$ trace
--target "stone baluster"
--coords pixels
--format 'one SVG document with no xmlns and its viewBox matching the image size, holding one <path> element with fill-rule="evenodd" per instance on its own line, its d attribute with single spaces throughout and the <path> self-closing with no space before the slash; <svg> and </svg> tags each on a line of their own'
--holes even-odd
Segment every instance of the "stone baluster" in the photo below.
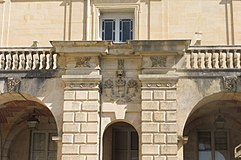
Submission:
<svg viewBox="0 0 241 160">
<path fill-rule="evenodd" d="M 199 64 L 199 68 L 204 69 L 205 69 L 205 53 L 204 53 L 199 50 L 198 52 L 199 58 L 199 62 L 200 60 Z"/>
<path fill-rule="evenodd" d="M 212 67 L 212 54 L 210 52 L 206 51 L 205 50 L 206 55 L 205 53 L 205 60 L 206 64 L 205 62 L 206 68 L 211 69 Z"/>
<path fill-rule="evenodd" d="M 8 52 L 6 55 L 6 63 L 5 70 L 10 70 L 12 65 L 12 57 L 11 52 Z"/>
<path fill-rule="evenodd" d="M 26 68 L 27 70 L 31 70 L 32 68 L 33 63 L 32 60 L 33 60 L 32 53 L 30 50 L 26 55 Z"/>
<path fill-rule="evenodd" d="M 50 69 L 52 66 L 52 54 L 49 52 L 47 52 L 46 57 L 46 69 Z"/>
<path fill-rule="evenodd" d="M 42 70 L 40 69 L 45 69 L 46 65 L 46 58 L 45 51 L 42 51 L 41 55 L 40 53 L 40 64 L 39 69 Z"/>
<path fill-rule="evenodd" d="M 228 50 L 227 51 L 227 67 L 230 68 L 234 68 L 234 59 L 233 61 L 234 57 L 233 59 L 233 53 Z"/>
<path fill-rule="evenodd" d="M 191 54 L 190 53 L 186 53 L 186 60 L 185 58 L 186 64 L 186 69 L 191 69 Z"/>
<path fill-rule="evenodd" d="M 4 70 L 5 64 L 5 56 L 4 51 L 0 53 L 0 70 Z"/>
<path fill-rule="evenodd" d="M 240 68 L 240 53 L 236 50 L 234 50 L 234 67 L 236 68 Z"/>
<path fill-rule="evenodd" d="M 33 52 L 33 64 L 32 69 L 35 70 L 39 68 L 39 61 L 40 57 L 39 59 L 39 54 L 37 50 L 34 54 Z"/>
<path fill-rule="evenodd" d="M 13 60 L 12 65 L 12 70 L 17 70 L 19 65 L 19 56 L 17 51 L 15 52 L 13 52 L 12 59 Z"/>
<path fill-rule="evenodd" d="M 20 55 L 19 53 L 19 70 L 24 70 L 25 69 L 26 61 L 25 53 L 23 50 Z"/>
<path fill-rule="evenodd" d="M 192 51 L 191 57 L 192 63 L 192 68 L 197 69 L 198 67 L 198 54 Z"/>
<path fill-rule="evenodd" d="M 227 69 L 227 55 L 224 51 L 220 50 L 220 67 L 225 69 L 226 67 Z"/>
<path fill-rule="evenodd" d="M 57 53 L 53 53 L 53 69 L 57 69 Z"/>
<path fill-rule="evenodd" d="M 217 68 L 215 69 L 219 68 L 219 53 L 218 52 L 214 50 L 213 53 L 213 68 Z"/>
</svg>

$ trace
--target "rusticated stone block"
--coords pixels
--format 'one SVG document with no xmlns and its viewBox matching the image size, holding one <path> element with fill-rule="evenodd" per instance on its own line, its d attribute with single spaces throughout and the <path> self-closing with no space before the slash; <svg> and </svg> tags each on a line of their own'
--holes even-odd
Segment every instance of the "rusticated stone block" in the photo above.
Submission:
<svg viewBox="0 0 241 160">
<path fill-rule="evenodd" d="M 176 90 L 167 90 L 166 93 L 166 100 L 176 100 L 177 97 Z"/>
<path fill-rule="evenodd" d="M 72 134 L 63 134 L 62 137 L 62 142 L 65 143 L 73 143 L 74 135 Z"/>
<path fill-rule="evenodd" d="M 142 143 L 153 143 L 153 134 L 149 133 L 151 134 L 142 134 Z"/>
<path fill-rule="evenodd" d="M 80 132 L 80 123 L 64 123 L 63 126 L 63 132 Z"/>
<path fill-rule="evenodd" d="M 151 91 L 142 91 L 142 100 L 152 100 L 152 96 L 153 92 Z"/>
<path fill-rule="evenodd" d="M 177 119 L 176 115 L 176 111 L 167 111 L 166 114 L 166 121 L 173 122 L 175 122 Z"/>
<path fill-rule="evenodd" d="M 142 132 L 159 132 L 159 123 L 147 122 L 146 123 L 142 123 Z"/>
<path fill-rule="evenodd" d="M 161 145 L 161 154 L 176 155 L 177 153 L 177 145 Z"/>
<path fill-rule="evenodd" d="M 77 143 L 86 143 L 86 134 L 75 134 L 74 138 L 74 142 Z"/>
<path fill-rule="evenodd" d="M 167 143 L 171 143 L 169 144 L 173 143 L 171 144 L 177 144 L 177 134 L 167 134 Z"/>
<path fill-rule="evenodd" d="M 166 143 L 166 135 L 161 133 L 155 133 L 154 136 L 154 143 L 160 144 L 161 143 Z"/>
<path fill-rule="evenodd" d="M 152 117 L 153 113 L 152 111 L 142 111 L 141 118 L 142 121 L 150 121 L 148 122 L 153 121 L 153 117 L 152 119 L 153 115 Z"/>
<path fill-rule="evenodd" d="M 88 91 L 76 91 L 76 100 L 87 100 L 88 98 Z"/>
<path fill-rule="evenodd" d="M 76 93 L 74 92 L 76 91 L 65 91 L 64 94 L 64 100 L 75 100 Z"/>
<path fill-rule="evenodd" d="M 164 100 L 165 98 L 165 91 L 154 91 L 154 100 Z"/>
<path fill-rule="evenodd" d="M 88 117 L 87 121 L 90 122 L 98 122 L 99 120 L 99 116 L 97 112 L 88 112 Z"/>
<path fill-rule="evenodd" d="M 177 128 L 176 127 L 176 123 L 162 123 L 160 127 L 161 128 L 161 132 L 176 132 Z"/>
<path fill-rule="evenodd" d="M 75 121 L 78 122 L 86 122 L 87 120 L 87 112 L 77 112 L 75 117 Z"/>
<path fill-rule="evenodd" d="M 96 123 L 82 123 L 81 131 L 84 132 L 97 132 L 98 130 L 98 124 Z"/>
<path fill-rule="evenodd" d="M 62 147 L 62 153 L 65 154 L 79 154 L 79 145 L 73 144 L 63 144 Z"/>
<path fill-rule="evenodd" d="M 153 160 L 153 156 L 142 156 L 142 160 Z"/>
<path fill-rule="evenodd" d="M 89 91 L 89 94 L 88 99 L 91 100 L 99 100 L 100 96 L 99 95 L 99 91 Z"/>
<path fill-rule="evenodd" d="M 74 112 L 64 112 L 63 115 L 63 121 L 66 122 L 74 122 Z"/>
<path fill-rule="evenodd" d="M 143 144 L 142 147 L 142 154 L 147 155 L 157 155 L 161 152 L 160 151 L 159 145 L 147 144 Z"/>
<path fill-rule="evenodd" d="M 163 121 L 161 122 L 165 121 L 165 112 L 163 111 L 158 111 L 154 112 L 154 121 L 158 121 L 160 122 Z"/>
<path fill-rule="evenodd" d="M 159 101 L 142 101 L 142 110 L 155 110 L 153 111 L 158 110 L 159 110 Z"/>
<path fill-rule="evenodd" d="M 84 145 L 80 145 L 80 154 L 91 154 L 96 155 L 98 151 L 98 145 L 96 144 L 82 144 Z"/>
<path fill-rule="evenodd" d="M 83 104 L 79 101 L 65 101 L 64 104 L 64 111 L 80 111 L 81 109 L 81 104 Z"/>
<path fill-rule="evenodd" d="M 176 110 L 177 106 L 177 103 L 173 101 L 162 101 L 164 102 L 160 102 L 160 109 L 163 110 Z"/>
<path fill-rule="evenodd" d="M 98 140 L 98 135 L 96 134 L 87 134 L 87 143 L 92 143 L 96 144 Z"/>
<path fill-rule="evenodd" d="M 99 105 L 98 101 L 84 101 L 82 105 L 82 110 L 85 111 L 98 111 L 99 109 Z"/>
</svg>

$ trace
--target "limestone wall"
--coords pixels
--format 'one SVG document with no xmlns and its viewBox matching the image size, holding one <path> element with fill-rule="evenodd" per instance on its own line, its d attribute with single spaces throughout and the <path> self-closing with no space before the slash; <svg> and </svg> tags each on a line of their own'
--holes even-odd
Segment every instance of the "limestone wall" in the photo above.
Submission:
<svg viewBox="0 0 241 160">
<path fill-rule="evenodd" d="M 80 0 L 67 3 L 64 1 L 26 1 L 14 0 L 16 1 L 5 0 L 4 3 L 0 3 L 0 13 L 2 13 L 0 19 L 1 32 L 0 33 L 0 46 L 31 46 L 33 41 L 38 41 L 40 46 L 49 46 L 49 40 L 100 40 L 99 27 L 99 17 L 101 13 L 116 12 L 131 12 L 134 16 L 134 35 L 135 39 L 193 39 L 193 45 L 197 40 L 201 40 L 201 45 L 232 44 L 238 44 L 241 42 L 240 35 L 241 29 L 239 20 L 241 15 L 240 10 L 241 5 L 239 1 L 228 2 L 224 1 L 202 0 L 190 0 L 176 1 L 172 0 L 152 1 L 138 1 L 134 0 L 130 1 L 113 1 L 103 0 L 87 1 Z"/>
</svg>

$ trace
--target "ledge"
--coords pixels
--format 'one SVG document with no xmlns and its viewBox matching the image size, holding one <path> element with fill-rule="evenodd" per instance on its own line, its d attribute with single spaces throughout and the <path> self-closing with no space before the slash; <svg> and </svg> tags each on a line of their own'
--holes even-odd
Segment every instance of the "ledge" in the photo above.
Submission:
<svg viewBox="0 0 241 160">
<path fill-rule="evenodd" d="M 143 82 L 150 82 L 165 81 L 177 81 L 179 77 L 180 76 L 174 75 L 168 75 L 152 74 L 140 74 L 139 76 L 139 80 Z"/>
<path fill-rule="evenodd" d="M 65 82 L 100 82 L 102 80 L 102 76 L 100 75 L 63 75 L 62 78 Z"/>
</svg>

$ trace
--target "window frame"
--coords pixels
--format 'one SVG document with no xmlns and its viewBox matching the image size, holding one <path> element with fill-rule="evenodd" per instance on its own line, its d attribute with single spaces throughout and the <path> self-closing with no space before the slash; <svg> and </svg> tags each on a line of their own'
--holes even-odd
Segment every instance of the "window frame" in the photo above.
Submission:
<svg viewBox="0 0 241 160">
<path fill-rule="evenodd" d="M 215 141 L 216 137 L 215 136 L 215 132 L 226 132 L 227 136 L 227 140 L 226 138 L 227 144 L 227 157 L 224 158 L 228 158 L 225 160 L 230 160 L 230 150 L 229 135 L 229 130 L 227 129 L 218 129 L 216 130 L 198 130 L 197 133 L 196 138 L 197 136 L 197 160 L 201 160 L 199 158 L 199 151 L 200 153 L 199 146 L 199 133 L 204 132 L 209 132 L 211 136 L 211 156 L 212 160 L 215 160 L 215 152 L 216 150 L 215 145 L 216 145 Z"/>
<path fill-rule="evenodd" d="M 120 24 L 121 20 L 128 19 L 128 20 L 132 20 L 132 30 L 129 32 L 132 32 L 132 36 L 131 34 L 132 39 L 129 40 L 133 40 L 135 36 L 135 30 L 134 17 L 133 12 L 104 12 L 100 14 L 99 26 L 99 39 L 103 40 L 103 34 L 102 36 L 103 30 L 103 21 L 108 20 L 113 20 L 115 23 L 114 28 L 115 28 L 113 32 L 115 33 L 113 41 L 119 43 L 124 42 L 126 41 L 120 41 L 121 33 L 120 34 L 121 29 L 120 28 Z"/>
<path fill-rule="evenodd" d="M 45 156 L 46 160 L 48 160 L 49 144 L 49 140 L 52 141 L 53 141 L 52 138 L 55 134 L 56 136 L 57 134 L 57 132 L 52 130 L 46 130 L 42 131 L 31 131 L 30 137 L 31 136 L 30 151 L 30 160 L 33 160 L 34 144 L 34 134 L 36 133 L 40 133 L 45 134 L 46 137 L 45 142 L 45 148 L 44 153 L 45 151 Z M 51 137 L 50 138 L 49 134 L 53 134 L 53 136 Z M 58 150 L 56 147 L 56 157 L 57 155 L 57 150 Z M 57 143 L 56 146 L 57 148 Z"/>
<path fill-rule="evenodd" d="M 133 19 L 133 28 L 134 26 L 133 33 L 133 40 L 138 40 L 139 38 L 139 23 L 140 5 L 138 4 L 130 4 L 124 3 L 113 5 L 113 3 L 105 3 L 107 4 L 100 3 L 97 3 L 93 4 L 93 12 L 92 27 L 91 25 L 93 35 L 89 35 L 93 38 L 90 39 L 97 40 L 102 40 L 100 34 L 100 27 L 101 17 L 101 13 L 132 13 Z"/>
</svg>

